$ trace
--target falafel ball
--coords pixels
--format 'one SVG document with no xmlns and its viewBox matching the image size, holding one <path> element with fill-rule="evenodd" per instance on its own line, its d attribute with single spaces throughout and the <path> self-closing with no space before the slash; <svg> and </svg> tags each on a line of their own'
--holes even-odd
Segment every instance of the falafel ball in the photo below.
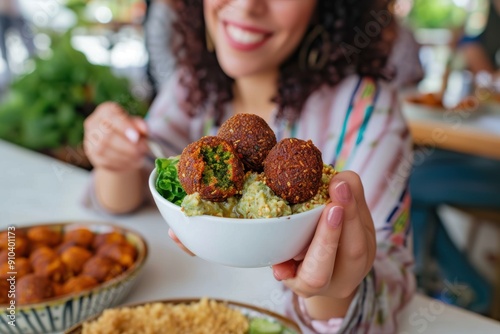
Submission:
<svg viewBox="0 0 500 334">
<path fill-rule="evenodd" d="M 137 256 L 137 252 L 136 248 L 127 242 L 122 242 L 124 243 L 119 243 L 105 244 L 98 249 L 97 254 L 101 256 L 110 258 L 110 259 L 114 260 L 124 267 L 127 268 L 131 267 L 134 263 Z"/>
<path fill-rule="evenodd" d="M 55 248 L 55 252 L 58 254 L 61 254 L 69 248 L 76 246 L 80 247 L 73 241 L 65 241 L 59 245 Z"/>
<path fill-rule="evenodd" d="M 72 242 L 77 245 L 83 247 L 88 248 L 92 245 L 94 238 L 94 233 L 88 229 L 86 228 L 80 227 L 82 228 L 77 228 L 66 232 L 63 237 L 63 241 L 66 242 Z"/>
<path fill-rule="evenodd" d="M 94 256 L 85 263 L 81 275 L 84 276 L 88 276 L 92 277 L 99 282 L 104 282 L 109 280 L 121 274 L 125 269 L 117 262 L 109 258 L 100 256 Z"/>
<path fill-rule="evenodd" d="M 187 194 L 199 193 L 201 198 L 207 200 L 217 202 L 221 202 L 230 197 L 235 195 L 240 192 L 243 186 L 244 177 L 245 173 L 243 164 L 239 158 L 233 146 L 228 142 L 220 137 L 212 136 L 205 136 L 199 140 L 188 145 L 181 154 L 178 166 L 178 174 L 180 182 Z"/>
<path fill-rule="evenodd" d="M 89 260 L 93 255 L 90 251 L 82 247 L 78 246 L 72 246 L 63 251 L 60 256 L 61 261 L 63 262 L 69 272 L 70 271 L 73 275 L 78 275 L 83 269 L 85 262 Z"/>
<path fill-rule="evenodd" d="M 8 278 L 12 275 L 11 271 L 16 273 L 16 278 L 18 279 L 25 276 L 33 271 L 31 264 L 27 258 L 16 258 L 14 264 L 10 264 L 7 262 L 0 264 L 0 281 Z"/>
<path fill-rule="evenodd" d="M 58 254 L 53 249 L 46 246 L 42 246 L 33 251 L 30 255 L 29 259 L 31 263 L 32 266 L 34 267 L 38 265 L 46 265 L 46 264 L 51 262 L 57 258 Z"/>
<path fill-rule="evenodd" d="M 81 276 L 76 276 L 71 278 L 67 281 L 66 281 L 62 287 L 62 292 L 63 294 L 67 294 L 79 292 L 92 288 L 98 285 L 99 283 L 95 278 L 90 276 L 80 275 Z"/>
<path fill-rule="evenodd" d="M 247 171 L 262 172 L 263 168 L 262 164 L 271 149 L 276 145 L 277 141 L 275 134 L 264 119 L 257 115 L 241 113 L 233 116 L 222 124 L 217 134 L 220 137 L 231 143 L 235 148 L 238 156 L 243 163 Z"/>
<path fill-rule="evenodd" d="M 323 164 L 321 153 L 317 147 L 310 140 L 306 141 L 294 138 L 287 138 L 280 141 L 269 153 L 264 162 L 264 172 L 266 179 L 266 183 L 276 194 L 292 204 L 302 203 L 314 197 L 320 187 L 321 183 Z"/>
<path fill-rule="evenodd" d="M 53 284 L 50 279 L 45 277 L 34 274 L 28 274 L 18 280 L 16 287 L 16 301 L 20 304 L 25 304 L 39 302 L 45 299 L 53 297 L 55 295 L 54 291 Z"/>
<path fill-rule="evenodd" d="M 29 242 L 21 231 L 22 230 L 16 231 L 15 237 L 12 233 L 14 232 L 5 231 L 0 234 L 0 250 L 5 250 L 10 251 L 8 247 L 9 247 L 9 241 L 13 252 L 15 253 L 16 257 L 21 257 L 27 255 L 29 250 Z"/>
<path fill-rule="evenodd" d="M 117 231 L 112 232 L 97 234 L 94 239 L 93 244 L 93 248 L 96 249 L 100 248 L 102 245 L 110 243 L 118 243 L 127 242 L 125 236 L 121 233 Z"/>
<path fill-rule="evenodd" d="M 0 253 L 0 264 L 4 264 L 3 263 L 8 261 L 8 250 L 1 250 Z"/>
<path fill-rule="evenodd" d="M 57 258 L 47 263 L 43 263 L 40 261 L 36 262 L 33 266 L 33 271 L 37 276 L 46 277 L 55 282 L 60 283 L 64 281 L 69 277 L 71 277 L 71 273 L 60 258 Z"/>
<path fill-rule="evenodd" d="M 57 246 L 61 242 L 62 238 L 62 234 L 58 231 L 49 227 L 45 226 L 37 226 L 29 229 L 27 233 L 27 237 L 31 242 L 44 244 L 50 247 Z"/>
<path fill-rule="evenodd" d="M 0 305 L 3 304 L 7 304 L 10 302 L 10 298 L 8 297 L 10 288 L 10 282 L 5 279 L 1 279 L 0 282 Z"/>
</svg>

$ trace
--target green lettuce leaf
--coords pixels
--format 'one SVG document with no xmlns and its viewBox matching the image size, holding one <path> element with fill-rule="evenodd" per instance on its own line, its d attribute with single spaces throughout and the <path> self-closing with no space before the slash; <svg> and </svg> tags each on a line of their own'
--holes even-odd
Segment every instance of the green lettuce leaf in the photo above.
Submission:
<svg viewBox="0 0 500 334">
<path fill-rule="evenodd" d="M 174 157 L 163 159 L 156 159 L 155 163 L 157 172 L 156 189 L 164 198 L 173 203 L 180 206 L 185 196 L 187 195 L 180 183 L 178 176 L 177 166 L 179 161 L 179 156 Z"/>
</svg>

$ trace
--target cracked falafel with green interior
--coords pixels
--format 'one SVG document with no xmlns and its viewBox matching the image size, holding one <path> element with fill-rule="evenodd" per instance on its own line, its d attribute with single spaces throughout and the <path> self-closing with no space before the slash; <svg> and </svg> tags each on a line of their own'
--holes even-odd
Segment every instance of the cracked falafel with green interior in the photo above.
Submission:
<svg viewBox="0 0 500 334">
<path fill-rule="evenodd" d="M 238 157 L 233 145 L 220 137 L 210 136 L 205 136 L 199 140 L 188 145 L 181 154 L 178 166 L 178 174 L 181 185 L 187 194 L 199 193 L 201 198 L 216 202 L 221 202 L 230 197 L 240 193 L 243 186 L 244 177 L 245 173 L 243 164 Z"/>
<path fill-rule="evenodd" d="M 321 153 L 311 140 L 306 141 L 294 138 L 286 138 L 277 143 L 269 153 L 263 163 L 266 183 L 277 195 L 283 198 L 291 204 L 295 204 L 307 201 L 315 196 L 321 184 L 323 165 Z"/>
<path fill-rule="evenodd" d="M 262 163 L 271 149 L 276 145 L 277 141 L 276 136 L 274 132 L 263 118 L 254 114 L 241 113 L 233 116 L 223 123 L 218 131 L 217 136 L 226 140 L 234 146 L 239 157 L 242 161 L 247 171 L 262 172 L 263 168 Z"/>
</svg>

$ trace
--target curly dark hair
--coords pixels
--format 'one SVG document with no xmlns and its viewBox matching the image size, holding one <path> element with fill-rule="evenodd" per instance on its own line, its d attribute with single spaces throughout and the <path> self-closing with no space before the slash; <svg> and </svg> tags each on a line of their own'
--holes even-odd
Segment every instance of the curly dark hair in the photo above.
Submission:
<svg viewBox="0 0 500 334">
<path fill-rule="evenodd" d="M 328 34 L 329 43 L 324 43 L 321 38 L 317 38 L 310 47 L 329 55 L 326 65 L 320 69 L 305 68 L 300 62 L 300 46 L 281 66 L 277 94 L 273 100 L 278 106 L 278 117 L 292 121 L 298 118 L 309 95 L 324 84 L 333 86 L 352 73 L 370 77 L 388 79 L 392 74 L 386 65 L 396 33 L 396 22 L 389 10 L 392 0 L 318 0 L 317 6 L 313 21 L 304 38 L 318 25 L 322 26 Z M 219 124 L 221 122 L 223 106 L 233 98 L 233 79 L 226 75 L 218 63 L 215 53 L 208 51 L 206 47 L 206 31 L 203 10 L 203 0 L 176 0 L 173 7 L 179 16 L 173 27 L 179 38 L 174 40 L 173 47 L 177 62 L 184 75 L 180 79 L 180 84 L 188 90 L 184 106 L 190 115 L 194 115 L 202 110 L 213 110 Z M 380 23 L 380 13 L 384 13 L 390 19 Z M 360 30 L 365 37 L 363 43 L 359 42 Z"/>
</svg>

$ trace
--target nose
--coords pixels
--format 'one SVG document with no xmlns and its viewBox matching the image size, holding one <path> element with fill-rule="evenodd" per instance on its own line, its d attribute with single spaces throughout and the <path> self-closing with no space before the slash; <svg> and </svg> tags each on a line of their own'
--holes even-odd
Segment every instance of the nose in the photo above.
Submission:
<svg viewBox="0 0 500 334">
<path fill-rule="evenodd" d="M 267 0 L 228 0 L 228 6 L 233 8 L 233 9 L 238 11 L 243 12 L 249 16 L 259 16 L 263 14 L 267 9 Z"/>
</svg>

